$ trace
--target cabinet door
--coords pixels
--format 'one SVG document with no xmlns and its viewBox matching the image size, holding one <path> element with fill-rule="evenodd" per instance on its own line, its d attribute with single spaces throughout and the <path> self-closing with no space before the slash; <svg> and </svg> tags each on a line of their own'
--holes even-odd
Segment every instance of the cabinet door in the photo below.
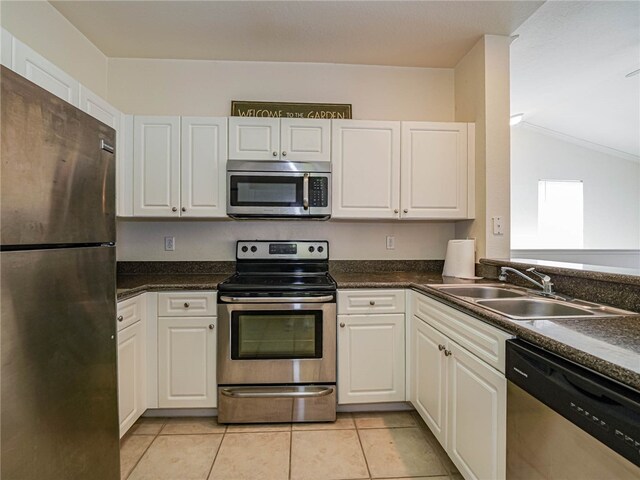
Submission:
<svg viewBox="0 0 640 480">
<path fill-rule="evenodd" d="M 504 376 L 452 341 L 448 347 L 452 354 L 448 359 L 449 377 L 449 435 L 447 452 L 465 479 L 504 479 L 506 475 L 506 380 Z"/>
<path fill-rule="evenodd" d="M 179 217 L 180 187 L 180 118 L 172 116 L 163 117 L 157 116 L 135 116 L 134 121 L 134 216 L 161 217 Z"/>
<path fill-rule="evenodd" d="M 146 408 L 145 398 L 146 394 L 146 345 L 145 322 L 139 321 L 118 332 L 118 389 L 120 436 L 121 438 L 142 414 Z"/>
<path fill-rule="evenodd" d="M 400 122 L 387 122 L 344 120 L 333 120 L 332 125 L 332 169 L 333 175 L 332 218 L 363 218 L 394 219 L 399 217 L 400 171 Z"/>
<path fill-rule="evenodd" d="M 300 161 L 325 161 L 329 162 L 331 158 L 330 146 L 331 146 L 331 120 L 301 119 L 288 119 L 284 118 L 280 120 L 281 137 L 280 148 L 281 160 Z"/>
<path fill-rule="evenodd" d="M 405 401 L 405 383 L 404 314 L 381 315 L 338 315 L 339 326 L 338 333 L 338 403 L 343 404 L 356 403 Z"/>
<path fill-rule="evenodd" d="M 229 117 L 229 138 L 228 157 L 232 160 L 278 160 L 280 157 L 280 119 L 274 118 L 236 117 Z"/>
<path fill-rule="evenodd" d="M 448 348 L 448 338 L 417 317 L 413 316 L 414 335 L 413 340 L 414 357 L 413 372 L 414 383 L 412 387 L 412 402 L 415 408 L 441 444 L 446 448 L 447 430 L 447 367 L 446 358 L 443 352 L 443 347 Z"/>
<path fill-rule="evenodd" d="M 467 156 L 467 123 L 402 122 L 401 200 L 402 218 L 413 219 L 441 218 L 446 219 L 466 218 L 467 214 L 468 169 Z"/>
<path fill-rule="evenodd" d="M 13 66 L 12 70 L 60 98 L 77 107 L 79 106 L 79 82 L 65 72 L 30 48 L 13 37 L 13 43 L 12 62 Z"/>
<path fill-rule="evenodd" d="M 227 148 L 227 118 L 205 117 L 182 117 L 181 122 L 181 217 L 226 217 L 226 170 Z"/>
<path fill-rule="evenodd" d="M 158 317 L 158 384 L 159 392 L 158 407 L 163 408 L 186 407 L 216 407 L 216 357 L 215 352 L 216 338 L 216 317 Z"/>
</svg>

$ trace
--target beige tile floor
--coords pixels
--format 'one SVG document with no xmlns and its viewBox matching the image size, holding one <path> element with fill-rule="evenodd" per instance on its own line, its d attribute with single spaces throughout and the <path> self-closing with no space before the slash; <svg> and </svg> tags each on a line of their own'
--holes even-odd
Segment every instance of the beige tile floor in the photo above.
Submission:
<svg viewBox="0 0 640 480">
<path fill-rule="evenodd" d="M 220 425 L 215 418 L 141 418 L 121 441 L 121 478 L 132 480 L 343 480 L 368 479 L 458 480 L 462 478 L 437 441 L 415 412 L 387 412 L 383 413 L 341 413 L 335 423 L 248 425 Z"/>
</svg>

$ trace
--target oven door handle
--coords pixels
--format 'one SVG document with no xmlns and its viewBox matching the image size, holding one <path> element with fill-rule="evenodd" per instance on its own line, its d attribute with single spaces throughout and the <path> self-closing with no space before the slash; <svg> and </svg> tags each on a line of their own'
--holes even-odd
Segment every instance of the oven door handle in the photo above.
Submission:
<svg viewBox="0 0 640 480">
<path fill-rule="evenodd" d="M 221 394 L 228 397 L 239 398 L 315 398 L 329 395 L 334 391 L 333 387 L 322 388 L 320 387 L 305 387 L 308 389 L 300 391 L 298 390 L 288 391 L 284 390 L 280 391 L 276 389 L 262 389 L 259 387 L 240 387 L 236 388 L 223 388 L 219 390 Z"/>
<path fill-rule="evenodd" d="M 229 303 L 326 303 L 333 300 L 333 295 L 324 295 L 326 296 L 308 297 L 243 297 L 221 296 L 219 300 Z"/>
</svg>

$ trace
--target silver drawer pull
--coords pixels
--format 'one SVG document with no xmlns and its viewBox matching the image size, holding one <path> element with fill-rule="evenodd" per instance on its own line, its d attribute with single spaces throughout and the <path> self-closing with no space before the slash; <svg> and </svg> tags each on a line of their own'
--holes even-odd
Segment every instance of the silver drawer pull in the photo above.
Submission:
<svg viewBox="0 0 640 480">
<path fill-rule="evenodd" d="M 439 350 L 441 351 L 445 350 L 445 345 L 441 344 L 439 344 L 438 347 Z"/>
<path fill-rule="evenodd" d="M 118 321 L 121 322 L 124 320 L 123 316 L 121 315 L 120 314 L 117 318 Z"/>
<path fill-rule="evenodd" d="M 447 357 L 452 355 L 452 352 L 449 350 L 444 350 L 445 357 L 446 355 Z"/>
<path fill-rule="evenodd" d="M 326 296 L 310 297 L 239 297 L 221 296 L 220 300 L 224 302 L 233 303 L 307 303 L 325 303 L 330 301 L 334 298 L 331 294 Z"/>
<path fill-rule="evenodd" d="M 190 304 L 187 302 L 185 302 L 184 305 L 185 308 L 189 308 Z"/>
<path fill-rule="evenodd" d="M 215 325 L 213 324 L 211 324 L 207 327 L 211 330 L 213 330 L 215 327 Z"/>
<path fill-rule="evenodd" d="M 342 328 L 346 327 L 345 326 L 345 323 L 343 322 L 342 322 L 338 325 Z"/>
<path fill-rule="evenodd" d="M 373 306 L 375 305 L 375 301 L 374 300 L 370 300 L 369 303 L 372 307 Z"/>
<path fill-rule="evenodd" d="M 277 389 L 279 388 L 264 388 L 241 387 L 237 388 L 224 388 L 220 390 L 221 395 L 234 398 L 315 398 L 329 395 L 335 390 L 331 387 L 305 387 L 305 390 L 297 390 L 285 388 Z"/>
</svg>

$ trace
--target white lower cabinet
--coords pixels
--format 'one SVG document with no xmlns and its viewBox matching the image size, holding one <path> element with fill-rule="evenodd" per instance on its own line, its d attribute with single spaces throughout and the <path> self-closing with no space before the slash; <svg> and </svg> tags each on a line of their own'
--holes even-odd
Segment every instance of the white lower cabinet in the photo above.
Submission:
<svg viewBox="0 0 640 480">
<path fill-rule="evenodd" d="M 117 335 L 118 345 L 118 398 L 120 433 L 121 438 L 147 408 L 146 396 L 147 380 L 147 365 L 146 361 L 147 345 L 145 306 L 144 294 L 118 303 L 118 331 Z"/>
<path fill-rule="evenodd" d="M 216 317 L 158 317 L 158 408 L 183 408 L 187 407 L 212 408 L 217 406 L 216 377 Z"/>
<path fill-rule="evenodd" d="M 492 330 L 497 341 L 503 344 L 509 335 L 436 301 L 414 293 L 415 298 L 412 321 L 412 379 L 411 402 L 444 448 L 465 479 L 498 480 L 506 477 L 506 379 L 503 373 L 479 358 L 436 327 L 455 324 L 441 322 L 440 309 L 450 310 L 451 317 L 466 327 L 464 339 L 472 345 L 477 342 L 488 344 L 487 327 Z M 474 324 L 478 324 L 478 329 L 474 332 Z M 505 364 L 502 357 L 498 363 Z M 419 308 L 414 307 L 419 302 Z"/>
<path fill-rule="evenodd" d="M 405 395 L 404 328 L 405 318 L 404 314 L 380 314 L 376 315 L 338 315 L 338 403 L 343 404 L 359 403 L 405 401 Z"/>
<path fill-rule="evenodd" d="M 339 290 L 337 303 L 338 317 L 337 359 L 338 371 L 338 404 L 346 404 L 405 401 L 405 300 L 404 290 L 355 290 Z"/>
</svg>

